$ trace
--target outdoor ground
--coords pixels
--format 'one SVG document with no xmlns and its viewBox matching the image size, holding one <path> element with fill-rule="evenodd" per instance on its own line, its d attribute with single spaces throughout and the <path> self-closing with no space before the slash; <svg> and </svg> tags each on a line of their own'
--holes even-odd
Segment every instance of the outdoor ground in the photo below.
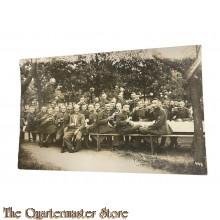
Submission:
<svg viewBox="0 0 220 220">
<path fill-rule="evenodd" d="M 79 152 L 70 154 L 69 152 L 60 153 L 60 148 L 52 144 L 47 148 L 40 148 L 38 144 L 36 143 L 26 141 L 21 144 L 18 165 L 20 169 L 60 170 L 83 171 L 119 172 L 142 173 L 159 173 L 166 174 L 164 173 L 185 174 L 196 174 L 193 165 L 193 157 L 191 151 L 191 140 L 187 139 L 182 139 L 178 140 L 181 145 L 181 148 L 171 149 L 165 149 L 161 152 L 152 156 L 149 148 L 147 150 L 145 146 L 116 148 L 114 151 L 109 148 L 105 147 L 101 151 L 97 152 L 95 147 L 90 149 L 83 149 Z"/>
</svg>

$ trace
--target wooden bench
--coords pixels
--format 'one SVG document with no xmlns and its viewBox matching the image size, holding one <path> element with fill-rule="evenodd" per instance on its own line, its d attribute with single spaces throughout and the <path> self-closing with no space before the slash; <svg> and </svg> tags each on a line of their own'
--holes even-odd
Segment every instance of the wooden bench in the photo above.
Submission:
<svg viewBox="0 0 220 220">
<path fill-rule="evenodd" d="M 160 135 L 162 136 L 155 135 L 145 134 L 147 135 L 141 134 L 129 134 L 121 135 L 116 133 L 106 134 L 94 133 L 90 133 L 90 136 L 92 136 L 96 139 L 97 143 L 97 151 L 99 151 L 101 150 L 101 146 L 100 146 L 105 137 L 109 136 L 113 136 L 113 137 L 117 136 L 121 136 L 140 137 L 149 137 L 150 141 L 151 149 L 151 153 L 153 156 L 154 152 L 153 137 L 159 137 L 157 138 L 164 137 L 194 137 L 194 134 L 190 133 L 181 133 L 183 134 L 177 133 L 175 135 L 175 133 L 168 135 Z"/>
</svg>

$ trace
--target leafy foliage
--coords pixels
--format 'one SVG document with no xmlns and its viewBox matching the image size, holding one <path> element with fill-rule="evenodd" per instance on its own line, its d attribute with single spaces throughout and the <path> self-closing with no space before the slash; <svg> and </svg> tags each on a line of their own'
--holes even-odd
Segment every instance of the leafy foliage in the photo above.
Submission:
<svg viewBox="0 0 220 220">
<path fill-rule="evenodd" d="M 108 53 L 102 53 L 98 54 L 94 54 L 89 61 L 83 58 L 83 57 L 75 61 L 70 61 L 62 59 L 54 59 L 38 62 L 37 67 L 37 71 L 34 77 L 34 81 L 31 86 L 32 90 L 29 88 L 23 98 L 29 100 L 36 97 L 43 103 L 47 103 L 54 100 L 77 101 L 82 94 L 88 97 L 90 96 L 89 88 L 94 87 L 94 93 L 97 97 L 103 92 L 107 92 L 112 98 L 117 92 L 115 87 L 121 87 L 125 88 L 125 98 L 129 98 L 132 91 L 147 97 L 153 92 L 153 97 L 180 99 L 187 97 L 187 81 L 181 73 L 189 68 L 193 61 L 190 59 L 181 60 L 173 62 L 180 72 L 176 72 L 172 67 L 152 58 L 145 59 L 136 57 L 129 59 L 126 57 L 118 59 L 112 59 Z M 24 79 L 28 74 L 29 69 L 30 71 L 31 62 L 27 61 L 20 66 L 21 75 Z M 50 84 L 50 79 L 55 78 L 57 82 L 53 85 Z"/>
</svg>

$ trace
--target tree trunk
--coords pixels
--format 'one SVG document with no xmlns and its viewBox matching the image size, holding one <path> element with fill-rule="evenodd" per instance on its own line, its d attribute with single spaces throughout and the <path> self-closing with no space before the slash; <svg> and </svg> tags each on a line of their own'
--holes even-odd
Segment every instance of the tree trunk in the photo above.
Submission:
<svg viewBox="0 0 220 220">
<path fill-rule="evenodd" d="M 36 86 L 37 90 L 37 95 L 39 104 L 39 108 L 40 110 L 43 104 L 43 101 L 41 92 L 42 92 L 41 80 L 39 74 L 37 72 L 37 59 L 33 59 L 32 64 L 33 76 L 35 79 Z"/>
<path fill-rule="evenodd" d="M 194 161 L 196 166 L 196 170 L 195 173 L 198 174 L 207 174 L 206 156 L 205 143 L 205 139 L 203 133 L 203 122 L 202 124 L 203 118 L 203 109 L 202 111 L 200 100 L 202 96 L 202 89 L 201 78 L 196 75 L 194 75 L 191 79 L 189 84 L 192 103 L 193 112 L 194 126 Z"/>
</svg>

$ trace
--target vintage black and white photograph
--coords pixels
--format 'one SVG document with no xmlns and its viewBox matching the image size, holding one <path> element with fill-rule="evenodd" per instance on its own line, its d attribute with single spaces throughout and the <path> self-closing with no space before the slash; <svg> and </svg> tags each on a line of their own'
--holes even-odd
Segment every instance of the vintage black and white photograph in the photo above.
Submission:
<svg viewBox="0 0 220 220">
<path fill-rule="evenodd" d="M 140 173 L 171 174 L 190 174 L 203 175 L 207 174 L 205 139 L 204 109 L 202 85 L 202 47 L 198 45 L 108 52 L 39 58 L 20 59 L 21 90 L 20 133 L 18 164 L 18 169 L 80 171 Z"/>
</svg>

